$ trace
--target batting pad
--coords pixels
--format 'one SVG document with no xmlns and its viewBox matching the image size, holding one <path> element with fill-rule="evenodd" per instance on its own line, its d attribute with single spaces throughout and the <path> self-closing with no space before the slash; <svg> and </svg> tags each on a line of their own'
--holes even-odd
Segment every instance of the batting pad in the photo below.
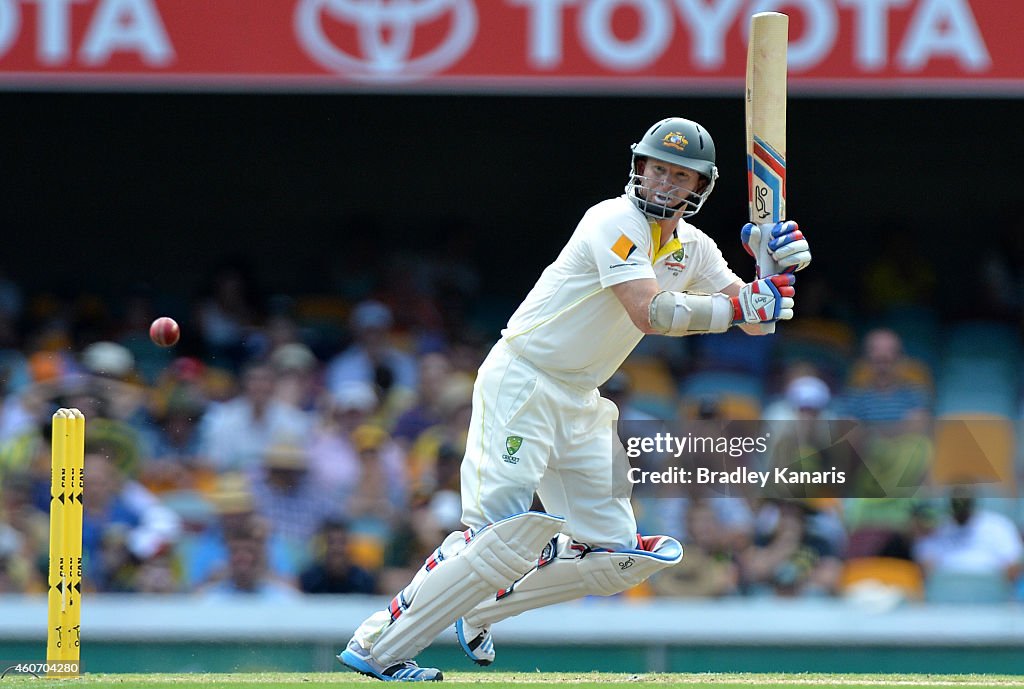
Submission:
<svg viewBox="0 0 1024 689">
<path fill-rule="evenodd" d="M 553 559 L 543 562 L 510 588 L 476 606 L 464 618 L 469 625 L 481 628 L 532 609 L 589 595 L 613 595 L 639 584 L 657 571 L 680 562 L 683 556 L 682 545 L 676 540 L 666 535 L 644 538 L 644 543 L 650 550 L 632 549 L 619 551 L 589 550 L 564 535 L 558 535 L 557 555 Z"/>
<path fill-rule="evenodd" d="M 564 525 L 564 519 L 539 512 L 527 512 L 494 523 L 475 533 L 464 548 L 439 560 L 433 557 L 417 577 L 425 573 L 417 584 L 416 580 L 400 594 L 403 609 L 379 635 L 370 648 L 371 655 L 385 667 L 397 662 L 413 658 L 441 632 L 497 590 L 507 587 L 535 567 L 542 549 Z"/>
</svg>

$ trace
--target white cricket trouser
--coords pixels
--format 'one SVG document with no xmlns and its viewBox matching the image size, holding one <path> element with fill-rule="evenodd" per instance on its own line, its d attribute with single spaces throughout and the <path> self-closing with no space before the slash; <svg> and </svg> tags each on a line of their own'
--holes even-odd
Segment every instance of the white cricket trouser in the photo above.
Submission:
<svg viewBox="0 0 1024 689">
<path fill-rule="evenodd" d="M 616 550 L 636 547 L 636 522 L 628 497 L 616 497 L 616 486 L 621 495 L 628 464 L 612 461 L 624 455 L 614 427 L 619 412 L 613 403 L 601 397 L 596 389 L 586 390 L 559 381 L 512 352 L 504 341 L 499 341 L 482 364 L 474 387 L 472 416 L 461 473 L 463 522 L 474 528 L 529 510 L 536 491 L 548 513 L 566 518 L 565 533 L 580 543 Z"/>
</svg>

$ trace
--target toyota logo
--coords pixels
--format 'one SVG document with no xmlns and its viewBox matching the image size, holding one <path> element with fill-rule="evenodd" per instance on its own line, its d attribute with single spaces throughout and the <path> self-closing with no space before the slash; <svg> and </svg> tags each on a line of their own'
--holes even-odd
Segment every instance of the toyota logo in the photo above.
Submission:
<svg viewBox="0 0 1024 689">
<path fill-rule="evenodd" d="M 472 44 L 477 30 L 477 12 L 473 0 L 299 0 L 294 17 L 296 33 L 311 57 L 325 67 L 353 78 L 374 81 L 417 78 L 443 70 L 458 60 Z M 450 28 L 440 44 L 420 54 L 413 54 L 417 26 L 442 19 L 450 15 Z M 339 46 L 329 37 L 326 28 L 333 23 L 340 23 L 355 31 L 354 45 Z"/>
</svg>

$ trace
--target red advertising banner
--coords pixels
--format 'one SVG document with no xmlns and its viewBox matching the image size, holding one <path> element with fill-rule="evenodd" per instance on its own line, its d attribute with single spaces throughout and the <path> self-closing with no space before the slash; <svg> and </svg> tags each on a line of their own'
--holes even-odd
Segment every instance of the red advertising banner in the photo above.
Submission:
<svg viewBox="0 0 1024 689">
<path fill-rule="evenodd" d="M 57 0 L 0 0 L 0 88 L 115 89 L 280 89 L 463 92 L 658 92 L 733 93 L 742 88 L 748 18 L 754 11 L 777 10 L 791 15 L 789 56 L 792 93 L 925 95 L 1024 95 L 1024 6 L 1017 0 Z"/>
</svg>

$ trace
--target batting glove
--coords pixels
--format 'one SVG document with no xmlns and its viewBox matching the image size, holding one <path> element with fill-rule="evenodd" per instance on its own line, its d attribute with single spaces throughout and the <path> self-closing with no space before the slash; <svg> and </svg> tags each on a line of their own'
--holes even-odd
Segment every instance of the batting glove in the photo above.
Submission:
<svg viewBox="0 0 1024 689">
<path fill-rule="evenodd" d="M 770 323 L 775 321 L 792 319 L 795 293 L 795 276 L 787 273 L 768 276 L 743 285 L 738 296 L 732 298 L 733 308 L 733 324 L 746 323 Z"/>
<path fill-rule="evenodd" d="M 785 221 L 774 224 L 769 234 L 768 252 L 778 264 L 782 272 L 792 273 L 803 269 L 811 262 L 811 255 L 807 241 L 796 222 L 792 221 Z M 760 226 L 748 223 L 741 229 L 741 239 L 744 249 L 753 257 L 757 257 L 762 239 Z"/>
</svg>

